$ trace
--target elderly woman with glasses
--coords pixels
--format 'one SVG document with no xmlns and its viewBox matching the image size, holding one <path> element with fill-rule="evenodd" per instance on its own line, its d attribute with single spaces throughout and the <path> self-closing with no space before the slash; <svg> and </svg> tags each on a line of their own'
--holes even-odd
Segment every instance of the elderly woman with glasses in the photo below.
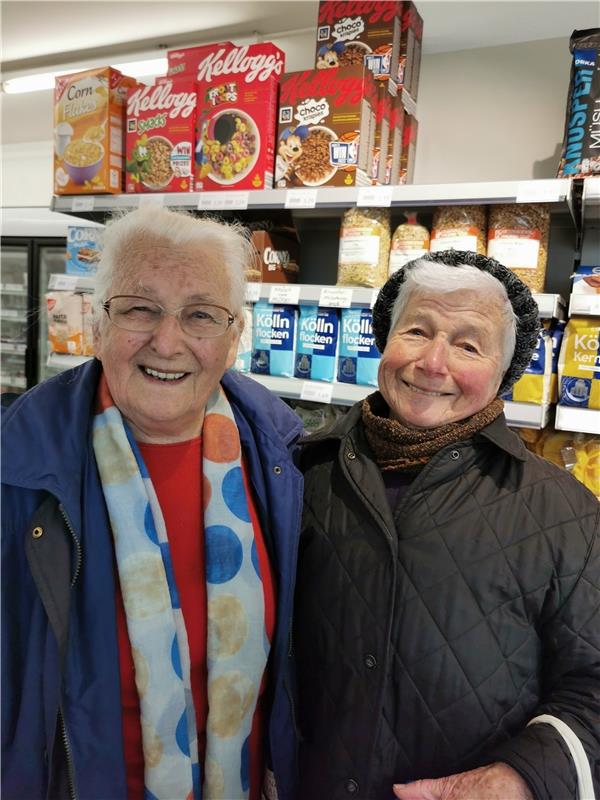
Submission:
<svg viewBox="0 0 600 800">
<path fill-rule="evenodd" d="M 243 325 L 244 270 L 250 250 L 246 237 L 235 227 L 147 206 L 116 219 L 106 229 L 95 294 L 95 360 L 42 383 L 11 404 L 3 417 L 3 675 L 2 730 L 4 799 L 82 797 L 97 799 L 198 800 L 203 797 L 259 800 L 265 777 L 282 798 L 291 795 L 293 749 L 287 647 L 291 614 L 302 479 L 291 460 L 301 426 L 291 409 L 250 379 L 228 371 L 234 362 Z"/>
</svg>

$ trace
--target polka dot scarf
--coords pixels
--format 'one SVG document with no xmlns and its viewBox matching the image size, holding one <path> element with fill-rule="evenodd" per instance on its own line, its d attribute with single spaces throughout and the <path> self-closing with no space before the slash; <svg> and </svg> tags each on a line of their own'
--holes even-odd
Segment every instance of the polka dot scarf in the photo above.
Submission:
<svg viewBox="0 0 600 800">
<path fill-rule="evenodd" d="M 198 761 L 196 718 L 192 699 L 188 640 L 171 562 L 168 535 L 157 497 L 135 440 L 113 401 L 103 375 L 97 395 L 97 408 L 93 426 L 93 446 L 112 527 L 118 571 L 135 669 L 135 678 L 139 696 L 145 769 L 145 800 L 206 800 L 247 798 L 249 793 L 250 732 L 259 689 L 270 648 L 264 624 L 264 598 L 253 528 L 243 481 L 240 438 L 230 406 L 220 386 L 209 399 L 203 424 L 203 485 L 205 546 L 206 550 L 208 697 L 207 741 L 204 776 Z"/>
</svg>

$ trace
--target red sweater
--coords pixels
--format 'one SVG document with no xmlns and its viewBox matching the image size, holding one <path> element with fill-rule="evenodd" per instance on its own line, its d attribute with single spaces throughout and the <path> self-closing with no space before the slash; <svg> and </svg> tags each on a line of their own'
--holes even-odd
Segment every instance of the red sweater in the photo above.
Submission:
<svg viewBox="0 0 600 800">
<path fill-rule="evenodd" d="M 191 683 L 197 722 L 200 762 L 203 766 L 206 744 L 206 723 L 208 712 L 206 685 L 207 681 L 206 649 L 207 631 L 207 609 L 201 468 L 201 438 L 184 442 L 162 445 L 138 444 L 152 480 L 170 536 L 169 542 L 173 567 L 188 638 L 191 667 Z M 127 780 L 128 800 L 144 800 L 144 769 L 138 693 L 135 684 L 133 663 L 121 593 L 117 584 L 117 621 L 119 645 L 124 746 Z M 256 543 L 264 592 L 266 633 L 271 641 L 275 623 L 275 590 L 267 553 L 243 463 L 244 478 Z M 263 773 L 264 693 L 264 678 L 253 720 L 251 736 L 250 800 L 259 800 Z"/>
</svg>

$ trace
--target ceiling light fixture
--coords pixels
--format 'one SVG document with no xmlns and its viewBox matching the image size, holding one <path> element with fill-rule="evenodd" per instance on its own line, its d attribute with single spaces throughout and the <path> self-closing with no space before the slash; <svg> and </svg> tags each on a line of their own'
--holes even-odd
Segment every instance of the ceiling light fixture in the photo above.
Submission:
<svg viewBox="0 0 600 800">
<path fill-rule="evenodd" d="M 55 82 L 55 78 L 64 75 L 70 74 L 92 68 L 88 65 L 74 65 L 71 69 L 15 77 L 2 82 L 2 91 L 6 93 L 22 93 L 53 89 Z M 159 75 L 165 75 L 167 71 L 167 57 L 160 57 L 111 65 L 125 74 L 136 79 L 153 78 Z"/>
</svg>

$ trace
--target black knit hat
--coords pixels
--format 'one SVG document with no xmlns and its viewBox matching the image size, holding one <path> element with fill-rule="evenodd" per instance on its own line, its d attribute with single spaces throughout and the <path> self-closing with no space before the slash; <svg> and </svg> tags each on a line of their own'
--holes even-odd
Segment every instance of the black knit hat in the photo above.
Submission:
<svg viewBox="0 0 600 800">
<path fill-rule="evenodd" d="M 509 390 L 527 368 L 536 345 L 540 328 L 538 307 L 529 289 L 514 273 L 494 259 L 468 251 L 447 250 L 424 255 L 422 259 L 451 266 L 470 265 L 489 273 L 503 283 L 517 319 L 517 325 L 515 349 L 511 362 L 503 378 L 498 394 L 502 394 Z M 408 270 L 415 264 L 416 260 L 408 263 L 392 275 L 380 291 L 373 309 L 373 328 L 376 344 L 380 352 L 384 350 L 390 329 L 392 309 Z"/>
</svg>

